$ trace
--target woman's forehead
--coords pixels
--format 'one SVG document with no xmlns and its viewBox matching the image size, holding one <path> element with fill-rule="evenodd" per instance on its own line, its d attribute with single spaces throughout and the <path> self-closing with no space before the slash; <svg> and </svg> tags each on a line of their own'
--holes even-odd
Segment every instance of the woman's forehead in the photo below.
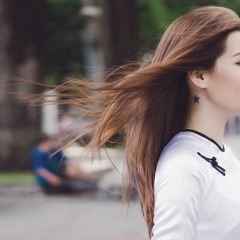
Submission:
<svg viewBox="0 0 240 240">
<path fill-rule="evenodd" d="M 228 56 L 229 57 L 240 57 L 240 31 L 235 31 L 231 33 L 230 33 L 226 40 L 225 47 L 224 55 Z"/>
</svg>

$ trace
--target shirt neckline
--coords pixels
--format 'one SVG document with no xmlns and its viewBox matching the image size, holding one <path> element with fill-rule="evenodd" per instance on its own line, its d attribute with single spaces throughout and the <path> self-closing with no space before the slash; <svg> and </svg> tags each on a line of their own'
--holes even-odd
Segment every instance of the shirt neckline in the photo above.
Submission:
<svg viewBox="0 0 240 240">
<path fill-rule="evenodd" d="M 216 146 L 218 147 L 218 148 L 221 152 L 225 152 L 225 147 L 224 143 L 223 146 L 220 146 L 215 140 L 201 132 L 193 129 L 187 128 L 185 128 L 178 131 L 179 132 L 191 132 L 200 136 L 206 139 L 211 142 Z"/>
</svg>

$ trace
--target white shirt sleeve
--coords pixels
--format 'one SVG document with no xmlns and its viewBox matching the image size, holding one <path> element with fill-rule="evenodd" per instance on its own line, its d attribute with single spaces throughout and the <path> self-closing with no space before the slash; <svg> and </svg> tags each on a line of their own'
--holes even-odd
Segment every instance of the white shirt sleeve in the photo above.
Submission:
<svg viewBox="0 0 240 240">
<path fill-rule="evenodd" d="M 163 164 L 159 164 L 156 170 L 155 179 L 155 198 L 154 217 L 153 236 L 150 240 L 196 240 L 196 233 L 198 218 L 200 211 L 201 198 L 202 198 L 204 186 L 204 175 L 200 163 L 190 155 L 179 154 L 181 155 L 173 154 L 169 156 L 166 156 L 166 158 L 159 161 L 164 160 Z"/>
</svg>

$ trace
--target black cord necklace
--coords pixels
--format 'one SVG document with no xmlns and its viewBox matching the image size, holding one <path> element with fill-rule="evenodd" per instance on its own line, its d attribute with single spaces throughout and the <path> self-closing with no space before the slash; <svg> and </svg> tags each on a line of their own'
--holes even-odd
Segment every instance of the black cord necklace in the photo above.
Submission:
<svg viewBox="0 0 240 240">
<path fill-rule="evenodd" d="M 203 155 L 199 152 L 197 152 L 199 156 L 200 156 L 207 161 L 210 162 L 213 167 L 214 168 L 218 171 L 225 176 L 226 173 L 225 172 L 226 170 L 220 166 L 219 166 L 217 161 L 216 158 L 216 157 L 209 158 Z"/>
</svg>

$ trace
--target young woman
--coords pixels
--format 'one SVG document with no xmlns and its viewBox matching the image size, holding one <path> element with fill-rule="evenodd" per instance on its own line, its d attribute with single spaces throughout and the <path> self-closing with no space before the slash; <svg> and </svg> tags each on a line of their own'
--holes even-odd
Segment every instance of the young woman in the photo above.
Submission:
<svg viewBox="0 0 240 240">
<path fill-rule="evenodd" d="M 227 120 L 240 111 L 240 20 L 237 14 L 230 9 L 214 6 L 208 6 L 195 9 L 177 19 L 171 24 L 163 35 L 151 60 L 148 64 L 143 64 L 133 71 L 113 82 L 106 82 L 99 86 L 95 86 L 89 82 L 82 80 L 69 81 L 62 90 L 76 90 L 79 97 L 72 102 L 78 104 L 89 114 L 96 117 L 96 121 L 89 126 L 88 130 L 92 130 L 92 138 L 88 146 L 94 151 L 102 146 L 117 132 L 123 133 L 126 150 L 126 177 L 124 175 L 125 197 L 129 196 L 132 188 L 136 188 L 138 192 L 144 217 L 147 224 L 149 236 L 152 240 L 238 240 L 240 236 L 240 164 L 228 145 L 223 144 L 224 131 Z"/>
</svg>

